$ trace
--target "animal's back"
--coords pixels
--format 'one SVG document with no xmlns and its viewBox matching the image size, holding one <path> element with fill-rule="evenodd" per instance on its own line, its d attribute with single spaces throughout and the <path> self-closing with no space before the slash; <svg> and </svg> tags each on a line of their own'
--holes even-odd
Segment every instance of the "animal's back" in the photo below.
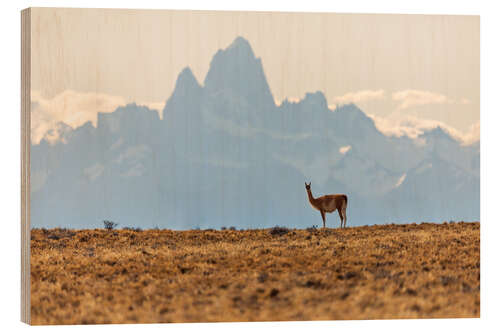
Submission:
<svg viewBox="0 0 500 333">
<path fill-rule="evenodd" d="M 347 195 L 343 194 L 340 195 L 343 197 L 343 198 L 345 202 L 346 207 L 347 206 L 348 200 L 348 199 Z"/>
</svg>

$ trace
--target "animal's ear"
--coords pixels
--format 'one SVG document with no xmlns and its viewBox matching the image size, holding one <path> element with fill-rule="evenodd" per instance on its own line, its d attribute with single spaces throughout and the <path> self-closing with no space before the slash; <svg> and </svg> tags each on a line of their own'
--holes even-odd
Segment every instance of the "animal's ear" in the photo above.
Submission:
<svg viewBox="0 0 500 333">
<path fill-rule="evenodd" d="M 305 186 L 307 186 L 307 183 L 305 181 Z"/>
<path fill-rule="evenodd" d="M 311 182 L 310 182 L 308 186 L 311 186 Z"/>
</svg>

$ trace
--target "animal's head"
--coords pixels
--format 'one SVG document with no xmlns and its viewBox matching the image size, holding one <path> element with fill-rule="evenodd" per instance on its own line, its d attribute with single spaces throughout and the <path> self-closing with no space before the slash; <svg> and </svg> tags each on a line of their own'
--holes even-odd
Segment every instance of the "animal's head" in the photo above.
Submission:
<svg viewBox="0 0 500 333">
<path fill-rule="evenodd" d="M 305 186 L 306 190 L 310 190 L 311 186 L 311 181 L 308 185 L 305 181 Z"/>
</svg>

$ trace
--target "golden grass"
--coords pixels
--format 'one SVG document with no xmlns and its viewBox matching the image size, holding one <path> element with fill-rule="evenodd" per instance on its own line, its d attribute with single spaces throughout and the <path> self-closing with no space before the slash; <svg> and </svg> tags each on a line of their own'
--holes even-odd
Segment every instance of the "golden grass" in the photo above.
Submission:
<svg viewBox="0 0 500 333">
<path fill-rule="evenodd" d="M 195 230 L 191 231 L 152 230 L 143 231 L 119 230 L 97 230 L 34 229 L 31 233 L 31 316 L 33 324 L 65 324 L 182 322 L 315 320 L 480 317 L 480 223 L 388 225 L 339 229 L 293 230 L 283 235 L 271 235 L 270 229 L 238 231 Z"/>
</svg>

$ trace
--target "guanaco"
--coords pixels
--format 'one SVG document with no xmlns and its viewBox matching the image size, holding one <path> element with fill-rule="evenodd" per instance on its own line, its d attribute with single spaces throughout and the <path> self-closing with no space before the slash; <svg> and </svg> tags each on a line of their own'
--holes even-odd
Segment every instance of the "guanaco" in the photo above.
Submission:
<svg viewBox="0 0 500 333">
<path fill-rule="evenodd" d="M 311 181 L 309 184 L 305 183 L 305 187 L 308 195 L 309 202 L 313 208 L 320 211 L 323 222 L 323 228 L 327 227 L 326 226 L 325 213 L 331 213 L 337 210 L 341 221 L 340 228 L 345 227 L 347 221 L 346 212 L 348 200 L 347 195 L 343 194 L 334 194 L 326 195 L 316 198 L 314 198 L 311 192 Z"/>
</svg>

